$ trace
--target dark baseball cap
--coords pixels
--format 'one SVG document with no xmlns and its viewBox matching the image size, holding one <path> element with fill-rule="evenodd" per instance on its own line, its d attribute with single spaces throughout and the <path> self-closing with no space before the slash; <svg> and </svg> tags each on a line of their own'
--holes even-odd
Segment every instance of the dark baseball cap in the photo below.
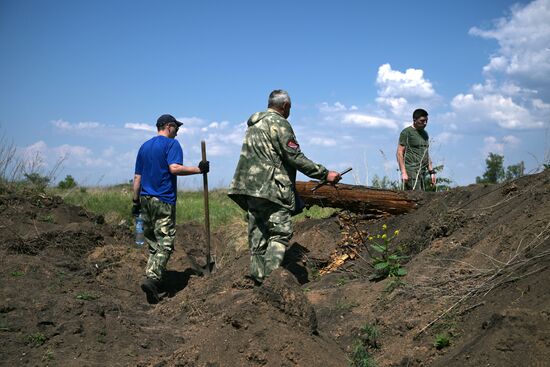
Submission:
<svg viewBox="0 0 550 367">
<path fill-rule="evenodd" d="M 176 120 L 172 115 L 168 114 L 162 114 L 157 120 L 156 126 L 160 128 L 167 124 L 172 123 L 176 124 L 179 127 L 183 125 L 183 123 Z"/>
</svg>

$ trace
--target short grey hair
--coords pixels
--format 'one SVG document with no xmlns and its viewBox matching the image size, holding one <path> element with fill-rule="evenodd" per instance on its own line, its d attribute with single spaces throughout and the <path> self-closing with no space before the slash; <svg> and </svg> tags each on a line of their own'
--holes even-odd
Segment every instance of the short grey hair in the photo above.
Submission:
<svg viewBox="0 0 550 367">
<path fill-rule="evenodd" d="M 284 90 L 274 90 L 270 93 L 268 101 L 268 107 L 277 107 L 282 108 L 284 103 L 291 103 L 291 102 L 290 98 L 288 94 L 289 93 Z"/>
</svg>

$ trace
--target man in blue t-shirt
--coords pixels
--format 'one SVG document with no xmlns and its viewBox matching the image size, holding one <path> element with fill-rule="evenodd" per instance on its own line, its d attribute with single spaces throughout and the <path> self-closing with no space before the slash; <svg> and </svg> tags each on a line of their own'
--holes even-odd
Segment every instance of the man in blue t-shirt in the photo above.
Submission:
<svg viewBox="0 0 550 367">
<path fill-rule="evenodd" d="M 145 273 L 147 278 L 140 286 L 147 296 L 148 303 L 156 303 L 160 300 L 158 292 L 167 263 L 174 248 L 177 189 L 177 176 L 209 173 L 209 161 L 201 161 L 197 167 L 183 165 L 183 153 L 179 142 L 175 139 L 178 129 L 183 124 L 170 115 L 166 114 L 159 117 L 156 124 L 158 135 L 145 142 L 141 147 L 136 158 L 135 173 L 133 187 L 133 201 L 132 214 L 136 216 L 141 214 L 144 221 L 144 233 L 150 254 L 148 260 Z"/>
</svg>

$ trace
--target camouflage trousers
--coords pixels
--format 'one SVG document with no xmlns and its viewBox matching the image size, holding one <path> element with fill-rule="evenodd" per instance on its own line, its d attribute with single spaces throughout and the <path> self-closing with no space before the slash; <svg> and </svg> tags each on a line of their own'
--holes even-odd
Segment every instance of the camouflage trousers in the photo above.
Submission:
<svg viewBox="0 0 550 367">
<path fill-rule="evenodd" d="M 417 173 L 411 170 L 407 170 L 407 172 L 414 172 L 414 175 L 409 176 L 409 178 L 404 184 L 404 190 L 409 191 L 415 190 L 416 191 L 425 191 L 425 185 L 426 173 L 424 172 L 420 172 L 417 177 Z"/>
<path fill-rule="evenodd" d="M 251 255 L 250 272 L 252 277 L 261 282 L 274 270 L 280 266 L 284 258 L 285 252 L 293 233 L 293 225 L 290 211 L 268 200 L 260 198 L 251 197 L 247 198 L 248 210 L 248 242 Z"/>
<path fill-rule="evenodd" d="M 158 198 L 149 196 L 141 196 L 142 207 L 141 214 L 144 220 L 144 230 L 145 240 L 148 246 L 149 256 L 146 267 L 145 273 L 147 277 L 156 280 L 161 280 L 169 259 L 174 249 L 175 231 L 176 206 L 160 201 Z"/>
</svg>

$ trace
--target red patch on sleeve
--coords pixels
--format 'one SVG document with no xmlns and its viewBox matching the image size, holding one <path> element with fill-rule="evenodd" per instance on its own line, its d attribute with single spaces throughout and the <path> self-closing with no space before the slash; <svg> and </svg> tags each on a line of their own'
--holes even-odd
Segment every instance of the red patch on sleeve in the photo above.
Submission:
<svg viewBox="0 0 550 367">
<path fill-rule="evenodd" d="M 294 140 L 289 140 L 287 144 L 288 147 L 292 149 L 297 149 L 299 148 L 299 144 Z"/>
</svg>

